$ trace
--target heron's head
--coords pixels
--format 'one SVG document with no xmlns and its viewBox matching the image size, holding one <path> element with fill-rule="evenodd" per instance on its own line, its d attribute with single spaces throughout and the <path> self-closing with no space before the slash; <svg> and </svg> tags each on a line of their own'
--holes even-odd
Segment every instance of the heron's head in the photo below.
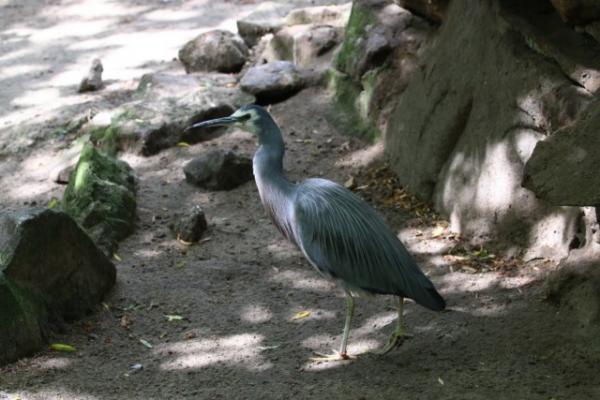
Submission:
<svg viewBox="0 0 600 400">
<path fill-rule="evenodd" d="M 227 126 L 232 125 L 244 130 L 257 134 L 259 134 L 264 125 L 269 122 L 271 118 L 266 110 L 260 106 L 251 104 L 242 107 L 229 116 L 205 121 L 197 123 L 189 127 L 188 129 L 192 129 L 204 127 Z"/>
</svg>

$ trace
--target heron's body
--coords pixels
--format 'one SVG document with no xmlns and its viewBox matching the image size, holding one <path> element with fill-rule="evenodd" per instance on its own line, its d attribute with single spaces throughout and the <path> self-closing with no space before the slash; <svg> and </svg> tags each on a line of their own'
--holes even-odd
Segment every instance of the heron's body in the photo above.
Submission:
<svg viewBox="0 0 600 400">
<path fill-rule="evenodd" d="M 348 309 L 341 354 L 345 358 L 346 344 L 353 307 L 352 293 L 368 292 L 374 294 L 385 294 L 411 298 L 419 304 L 432 310 L 444 310 L 445 303 L 430 281 L 423 273 L 401 242 L 376 211 L 356 195 L 342 186 L 331 181 L 317 178 L 308 179 L 298 184 L 288 181 L 283 170 L 284 143 L 279 129 L 268 113 L 258 106 L 245 106 L 230 117 L 221 120 L 243 119 L 242 126 L 258 136 L 260 146 L 254 155 L 253 166 L 255 179 L 262 203 L 278 230 L 301 250 L 310 263 L 323 275 L 339 283 L 349 296 Z M 403 334 L 399 321 L 398 334 Z"/>
</svg>

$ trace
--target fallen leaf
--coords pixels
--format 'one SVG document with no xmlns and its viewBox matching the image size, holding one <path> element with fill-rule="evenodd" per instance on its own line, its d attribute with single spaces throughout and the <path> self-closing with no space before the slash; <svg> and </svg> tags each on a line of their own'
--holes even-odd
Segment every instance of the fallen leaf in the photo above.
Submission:
<svg viewBox="0 0 600 400">
<path fill-rule="evenodd" d="M 56 343 L 55 343 L 50 345 L 50 348 L 55 351 L 66 352 L 74 352 L 76 351 L 75 347 L 66 344 Z"/>
<path fill-rule="evenodd" d="M 47 206 L 47 208 L 51 209 L 54 208 L 58 205 L 59 205 L 59 200 L 57 198 L 53 197 L 50 201 Z"/>
<path fill-rule="evenodd" d="M 189 146 L 191 145 L 186 142 L 181 142 L 177 143 L 177 146 L 180 147 L 191 147 Z"/>
<path fill-rule="evenodd" d="M 184 317 L 180 315 L 165 315 L 165 316 L 169 322 L 174 321 L 179 321 L 184 319 Z"/>
<path fill-rule="evenodd" d="M 432 232 L 431 236 L 432 238 L 436 238 L 441 236 L 444 234 L 445 230 L 446 229 L 442 226 L 440 226 L 438 225 Z"/>
<path fill-rule="evenodd" d="M 122 318 L 121 316 L 120 324 L 123 328 L 128 329 L 131 324 L 131 320 L 127 314 L 123 314 Z"/>
<path fill-rule="evenodd" d="M 101 304 L 104 310 L 106 311 L 110 311 L 110 307 L 107 303 L 103 302 Z"/>
<path fill-rule="evenodd" d="M 114 253 L 113 254 L 113 258 L 117 261 L 119 262 L 122 261 L 122 260 L 118 254 Z"/>
<path fill-rule="evenodd" d="M 351 189 L 355 187 L 355 182 L 354 177 L 350 176 L 352 177 L 348 178 L 344 184 L 344 187 L 348 188 L 346 189 Z"/>
<path fill-rule="evenodd" d="M 154 348 L 153 347 L 153 345 L 151 343 L 144 339 L 139 339 L 140 343 L 144 345 L 146 347 L 150 349 Z"/>
<path fill-rule="evenodd" d="M 438 383 L 439 381 L 440 385 L 444 385 L 444 380 L 443 382 L 442 378 L 438 377 Z"/>
<path fill-rule="evenodd" d="M 182 244 L 188 246 L 192 245 L 194 243 L 186 241 L 182 239 L 181 238 L 179 234 L 177 236 L 177 241 Z"/>
<path fill-rule="evenodd" d="M 306 310 L 305 311 L 301 311 L 295 314 L 292 318 L 294 320 L 302 319 L 306 318 L 311 315 L 311 312 Z"/>
<path fill-rule="evenodd" d="M 467 266 L 462 266 L 461 269 L 466 272 L 473 274 L 477 272 L 478 271 L 474 268 Z"/>
</svg>

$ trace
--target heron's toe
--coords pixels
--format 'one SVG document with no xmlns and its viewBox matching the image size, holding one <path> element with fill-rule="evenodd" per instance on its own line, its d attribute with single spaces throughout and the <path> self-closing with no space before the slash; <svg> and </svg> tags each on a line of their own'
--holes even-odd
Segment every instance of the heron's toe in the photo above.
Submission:
<svg viewBox="0 0 600 400">
<path fill-rule="evenodd" d="M 346 353 L 341 353 L 334 350 L 331 354 L 327 354 L 316 352 L 314 356 L 309 359 L 312 361 L 319 362 L 340 361 L 344 361 L 353 359 L 356 357 L 351 356 Z"/>
</svg>

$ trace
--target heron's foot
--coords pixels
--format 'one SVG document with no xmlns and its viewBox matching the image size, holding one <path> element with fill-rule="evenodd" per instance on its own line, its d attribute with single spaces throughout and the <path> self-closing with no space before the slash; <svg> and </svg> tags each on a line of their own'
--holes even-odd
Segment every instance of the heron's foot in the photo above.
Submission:
<svg viewBox="0 0 600 400">
<path fill-rule="evenodd" d="M 356 358 L 353 356 L 351 356 L 346 353 L 341 353 L 337 351 L 334 350 L 333 353 L 329 354 L 320 353 L 318 352 L 314 352 L 315 356 L 310 358 L 311 361 L 325 362 L 334 361 L 341 361 L 350 360 Z"/>
<path fill-rule="evenodd" d="M 403 330 L 397 330 L 392 334 L 388 340 L 387 344 L 382 348 L 378 350 L 373 351 L 373 354 L 378 355 L 384 355 L 396 348 L 401 346 L 405 340 L 413 337 L 413 335 L 408 333 Z"/>
</svg>

